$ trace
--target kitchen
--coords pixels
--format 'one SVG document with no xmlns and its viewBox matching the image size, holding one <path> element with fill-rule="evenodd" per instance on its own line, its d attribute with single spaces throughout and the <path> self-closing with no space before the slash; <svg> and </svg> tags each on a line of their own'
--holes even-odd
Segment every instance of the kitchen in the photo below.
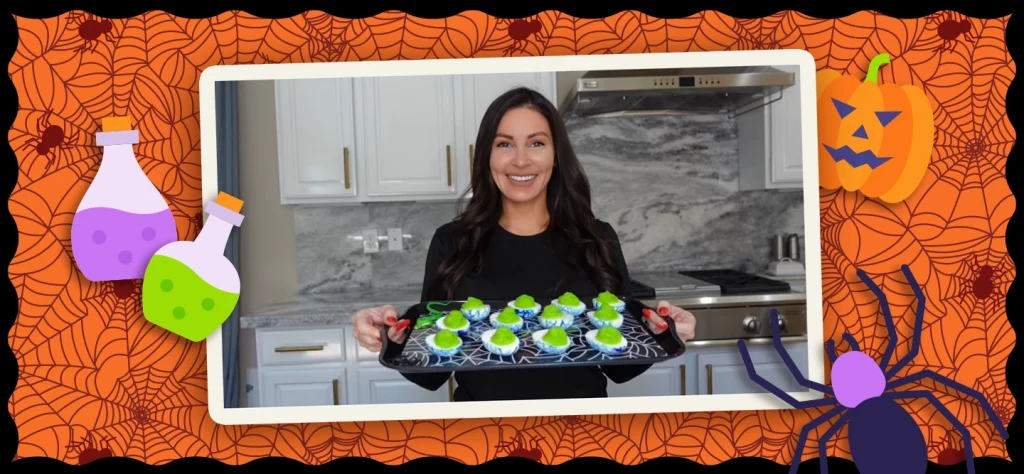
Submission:
<svg viewBox="0 0 1024 474">
<path fill-rule="evenodd" d="M 448 401 L 454 386 L 431 393 L 411 384 L 354 342 L 349 319 L 360 308 L 391 304 L 401 310 L 419 301 L 425 253 L 434 229 L 456 216 L 457 200 L 469 183 L 469 158 L 480 118 L 492 99 L 517 84 L 535 88 L 560 106 L 574 146 L 592 185 L 595 214 L 617 229 L 630 270 L 634 297 L 653 305 L 661 298 L 690 311 L 697 317 L 697 334 L 682 357 L 657 365 L 628 384 L 609 384 L 610 397 L 763 393 L 748 377 L 735 345 L 738 339 L 747 340 L 757 372 L 788 392 L 802 391 L 771 345 L 770 309 L 780 311 L 784 344 L 801 371 L 807 371 L 806 298 L 804 294 L 804 208 L 798 84 L 796 68 L 777 66 L 773 72 L 718 70 L 713 77 L 725 84 L 712 94 L 673 94 L 661 87 L 649 87 L 651 71 L 538 72 L 472 75 L 238 82 L 238 147 L 247 164 L 239 170 L 241 193 L 250 218 L 240 229 L 240 330 L 237 346 L 239 366 L 239 407 L 263 407 L 433 402 Z M 601 90 L 615 82 L 633 84 L 626 92 Z"/>
</svg>

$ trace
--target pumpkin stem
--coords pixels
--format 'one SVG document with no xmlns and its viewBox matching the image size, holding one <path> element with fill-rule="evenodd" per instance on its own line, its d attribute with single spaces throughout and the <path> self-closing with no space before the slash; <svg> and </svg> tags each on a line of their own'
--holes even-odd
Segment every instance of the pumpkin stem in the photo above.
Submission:
<svg viewBox="0 0 1024 474">
<path fill-rule="evenodd" d="M 882 66 L 890 63 L 890 56 L 886 53 L 882 53 L 875 56 L 871 61 L 869 65 L 866 77 L 864 81 L 866 83 L 877 83 L 879 69 Z"/>
</svg>

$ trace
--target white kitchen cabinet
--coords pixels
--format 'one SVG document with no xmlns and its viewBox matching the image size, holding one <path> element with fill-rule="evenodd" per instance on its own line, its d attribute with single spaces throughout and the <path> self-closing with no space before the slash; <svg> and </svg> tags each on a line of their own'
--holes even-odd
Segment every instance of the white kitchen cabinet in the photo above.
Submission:
<svg viewBox="0 0 1024 474">
<path fill-rule="evenodd" d="M 362 77 L 356 81 L 356 95 L 359 103 L 357 129 L 366 186 L 366 197 L 370 200 L 377 198 L 430 195 L 455 196 L 457 192 L 452 153 L 458 153 L 456 131 L 459 121 L 456 116 L 454 80 L 452 76 Z"/>
<path fill-rule="evenodd" d="M 275 101 L 278 135 L 278 154 L 281 204 L 326 203 L 356 202 L 358 194 L 354 153 L 356 147 L 353 79 L 312 79 L 275 81 Z"/>
<path fill-rule="evenodd" d="M 346 370 L 340 367 L 321 367 L 301 368 L 292 367 L 268 369 L 259 373 L 261 405 L 267 407 L 320 406 L 346 404 L 345 396 Z"/>
<path fill-rule="evenodd" d="M 737 117 L 740 169 L 739 184 L 741 190 L 772 189 L 802 189 L 803 175 L 803 162 L 801 132 L 801 112 L 800 91 L 801 83 L 797 66 L 774 66 L 779 69 L 797 74 L 795 84 L 783 90 L 781 99 Z M 805 159 L 817 159 L 816 155 Z M 817 143 L 818 137 L 812 137 Z M 817 117 L 810 117 L 811 121 Z"/>
<path fill-rule="evenodd" d="M 492 101 L 507 90 L 520 85 L 534 88 L 554 102 L 556 95 L 556 75 L 552 72 L 531 73 L 289 80 L 276 82 L 277 127 L 280 167 L 282 204 L 336 204 L 393 201 L 422 201 L 455 200 L 470 186 L 471 161 L 480 120 Z"/>
<path fill-rule="evenodd" d="M 703 346 L 691 345 L 683 355 L 675 359 L 654 365 L 643 374 L 623 384 L 608 383 L 609 397 L 694 395 L 749 393 L 767 392 L 750 379 L 735 343 L 725 345 Z M 756 372 L 786 392 L 804 391 L 808 390 L 796 382 L 771 344 L 747 344 Z M 789 341 L 784 344 L 802 374 L 807 374 L 808 356 L 806 341 Z"/>
<path fill-rule="evenodd" d="M 701 351 L 695 354 L 696 394 L 708 395 L 721 394 L 764 393 L 768 392 L 750 378 L 738 349 L 734 347 L 707 351 Z M 799 384 L 773 346 L 767 345 L 755 348 L 748 346 L 752 363 L 758 375 L 786 392 L 803 392 L 809 390 Z M 807 374 L 808 356 L 806 342 L 785 344 L 787 350 L 801 374 Z"/>
<path fill-rule="evenodd" d="M 376 367 L 361 367 L 355 370 L 357 382 L 354 386 L 357 391 L 356 403 L 363 404 L 421 403 L 432 402 L 445 402 L 449 400 L 448 390 L 444 387 L 436 391 L 428 391 L 410 382 L 399 373 L 375 363 Z"/>
<path fill-rule="evenodd" d="M 686 365 L 683 359 L 674 360 L 654 365 L 642 374 L 624 384 L 617 384 L 609 380 L 607 385 L 608 397 L 671 396 L 685 394 Z"/>
<path fill-rule="evenodd" d="M 362 348 L 354 339 L 351 326 L 264 328 L 256 329 L 257 366 L 255 372 L 256 381 L 248 383 L 259 387 L 257 396 L 250 398 L 258 401 L 261 407 L 342 405 L 443 402 L 450 400 L 450 387 L 443 387 L 436 391 L 429 391 L 410 382 L 399 373 L 379 364 L 378 355 Z"/>
</svg>

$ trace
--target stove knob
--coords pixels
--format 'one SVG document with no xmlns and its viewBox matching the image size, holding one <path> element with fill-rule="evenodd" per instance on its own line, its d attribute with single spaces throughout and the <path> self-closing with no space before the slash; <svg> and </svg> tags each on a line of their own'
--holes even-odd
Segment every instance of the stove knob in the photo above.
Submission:
<svg viewBox="0 0 1024 474">
<path fill-rule="evenodd" d="M 749 316 L 744 319 L 743 324 L 745 331 L 751 334 L 756 334 L 760 333 L 761 329 L 761 323 L 760 319 L 754 316 Z"/>
<path fill-rule="evenodd" d="M 780 332 L 785 332 L 786 330 L 786 320 L 784 316 L 780 313 L 778 316 L 778 322 L 780 330 Z"/>
</svg>

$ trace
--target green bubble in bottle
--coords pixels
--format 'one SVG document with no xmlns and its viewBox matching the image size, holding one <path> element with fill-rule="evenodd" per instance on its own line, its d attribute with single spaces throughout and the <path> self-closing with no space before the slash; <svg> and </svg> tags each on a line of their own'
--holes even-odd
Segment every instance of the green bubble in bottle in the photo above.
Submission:
<svg viewBox="0 0 1024 474">
<path fill-rule="evenodd" d="M 232 229 L 241 225 L 244 216 L 239 213 L 243 201 L 221 192 L 215 201 L 207 204 L 205 209 L 210 215 L 195 241 L 179 241 L 170 243 L 160 248 L 147 264 L 142 287 L 143 316 L 150 322 L 195 343 L 204 340 L 225 322 L 233 311 L 239 299 L 240 280 L 236 269 L 223 253 Z"/>
</svg>

